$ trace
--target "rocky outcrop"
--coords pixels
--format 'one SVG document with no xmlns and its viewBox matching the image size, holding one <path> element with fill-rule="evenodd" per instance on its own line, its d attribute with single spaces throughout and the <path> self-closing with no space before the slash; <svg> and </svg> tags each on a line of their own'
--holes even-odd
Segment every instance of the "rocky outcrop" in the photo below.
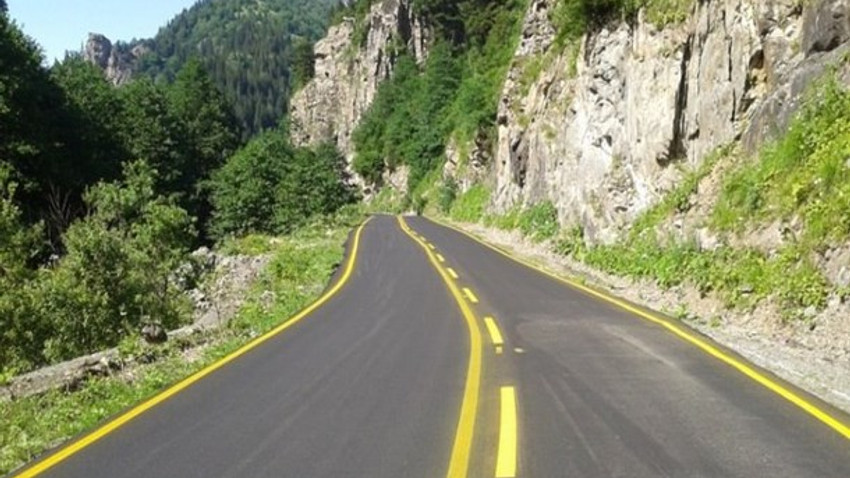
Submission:
<svg viewBox="0 0 850 478">
<path fill-rule="evenodd" d="M 138 43 L 134 45 L 119 43 L 114 45 L 108 38 L 100 34 L 90 33 L 83 52 L 83 58 L 103 70 L 107 79 L 115 85 L 121 85 L 127 83 L 131 79 L 136 61 L 151 50 L 143 43 Z"/>
<path fill-rule="evenodd" d="M 330 28 L 327 36 L 315 45 L 315 77 L 291 99 L 290 124 L 293 143 L 297 145 L 312 145 L 327 141 L 333 141 L 350 161 L 353 157 L 352 134 L 361 117 L 371 104 L 381 82 L 390 76 L 402 44 L 420 63 L 426 58 L 429 41 L 428 29 L 414 13 L 410 0 L 386 0 L 374 4 L 364 20 L 346 18 L 343 22 Z"/>
<path fill-rule="evenodd" d="M 641 16 L 632 24 L 617 21 L 590 33 L 574 48 L 558 46 L 548 15 L 556 0 L 533 0 L 526 14 L 521 41 L 503 90 L 498 119 L 498 141 L 494 157 L 494 207 L 500 211 L 549 199 L 558 208 L 562 224 L 580 224 L 591 242 L 611 242 L 640 214 L 681 179 L 680 165 L 695 167 L 717 148 L 740 138 L 751 150 L 785 127 L 807 85 L 839 57 L 850 34 L 847 0 L 822 0 L 803 4 L 792 0 L 715 0 L 695 3 L 688 21 L 659 30 Z M 528 71 L 538 67 L 541 73 L 528 85 Z"/>
</svg>

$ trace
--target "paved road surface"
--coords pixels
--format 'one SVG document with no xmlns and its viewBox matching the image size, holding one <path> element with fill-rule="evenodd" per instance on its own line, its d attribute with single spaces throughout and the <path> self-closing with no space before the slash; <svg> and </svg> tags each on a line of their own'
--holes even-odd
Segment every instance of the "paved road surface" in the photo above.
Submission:
<svg viewBox="0 0 850 478">
<path fill-rule="evenodd" d="M 407 218 L 407 224 L 421 239 L 408 235 L 394 217 L 378 216 L 363 229 L 352 275 L 331 299 L 301 321 L 36 476 L 85 478 L 198 477 L 542 477 L 850 477 L 850 440 L 780 395 L 661 327 L 507 259 L 462 234 L 421 218 Z M 826 414 L 846 424 L 846 417 L 783 383 L 774 381 Z"/>
</svg>

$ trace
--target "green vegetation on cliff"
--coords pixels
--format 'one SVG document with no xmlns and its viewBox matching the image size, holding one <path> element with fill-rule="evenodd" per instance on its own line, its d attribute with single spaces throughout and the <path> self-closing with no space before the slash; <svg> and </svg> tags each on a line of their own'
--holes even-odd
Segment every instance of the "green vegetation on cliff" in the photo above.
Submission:
<svg viewBox="0 0 850 478">
<path fill-rule="evenodd" d="M 555 250 L 603 271 L 621 276 L 651 280 L 664 289 L 684 285 L 694 286 L 701 294 L 714 294 L 732 308 L 751 308 L 767 300 L 773 300 L 786 320 L 808 317 L 826 306 L 831 293 L 842 299 L 850 298 L 850 291 L 830 282 L 817 262 L 829 249 L 845 246 L 850 238 L 850 172 L 847 162 L 850 144 L 850 93 L 831 74 L 813 87 L 784 135 L 748 159 L 735 147 L 723 148 L 704 160 L 699 168 L 686 173 L 679 185 L 637 219 L 624 237 L 614 244 L 587 246 L 581 227 L 575 227 L 552 233 L 550 218 L 556 218 L 545 205 L 482 218 L 485 223 L 503 229 L 519 229 L 527 236 L 552 239 Z M 668 227 L 675 219 L 696 221 L 695 226 L 716 237 L 717 246 L 705 247 L 693 237 L 676 233 L 676 228 Z M 770 247 L 744 246 L 742 237 L 762 228 L 783 230 L 780 245 Z M 456 214 L 455 209 L 470 210 L 463 194 L 453 205 L 452 218 L 465 221 L 483 220 L 479 213 L 470 215 Z M 711 174 L 720 185 L 717 198 L 706 198 L 699 188 Z M 695 203 L 713 204 L 708 214 L 691 215 Z"/>
<path fill-rule="evenodd" d="M 409 55 L 402 51 L 391 79 L 382 84 L 374 102 L 355 131 L 354 138 L 357 154 L 354 165 L 356 171 L 370 182 L 379 182 L 383 171 L 403 164 L 411 167 L 410 182 L 412 190 L 431 171 L 443 165 L 445 145 L 453 136 L 464 142 L 479 134 L 491 139 L 494 135 L 499 93 L 515 48 L 521 20 L 526 4 L 524 0 L 501 2 L 489 0 L 468 0 L 457 2 L 442 0 L 419 0 L 413 6 L 434 23 L 437 31 L 437 39 L 423 67 L 419 67 Z"/>
</svg>

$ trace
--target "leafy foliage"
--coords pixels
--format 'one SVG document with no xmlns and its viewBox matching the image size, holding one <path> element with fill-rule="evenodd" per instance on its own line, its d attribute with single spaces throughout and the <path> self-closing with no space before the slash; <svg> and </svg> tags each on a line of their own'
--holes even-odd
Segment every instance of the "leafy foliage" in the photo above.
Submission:
<svg viewBox="0 0 850 478">
<path fill-rule="evenodd" d="M 285 131 L 278 130 L 260 135 L 231 158 L 225 166 L 215 173 L 212 183 L 212 199 L 215 209 L 213 216 L 213 232 L 218 238 L 255 232 L 287 232 L 303 224 L 312 216 L 331 213 L 355 199 L 353 192 L 344 181 L 344 160 L 334 146 L 322 145 L 314 150 L 294 148 L 290 145 Z"/>
<path fill-rule="evenodd" d="M 4 268 L 13 267 L 12 274 L 3 274 L 2 280 L 7 282 L 0 297 L 0 314 L 5 326 L 1 340 L 3 353 L 0 368 L 24 370 L 34 366 L 87 353 L 115 344 L 129 331 L 136 330 L 143 321 L 154 321 L 172 327 L 186 319 L 184 300 L 170 278 L 177 266 L 187 260 L 186 253 L 194 232 L 190 215 L 166 199 L 155 194 L 155 173 L 146 163 L 132 163 L 127 166 L 125 179 L 119 183 L 104 183 L 92 188 L 86 195 L 86 203 L 92 212 L 89 216 L 73 223 L 63 237 L 67 253 L 54 264 L 35 271 L 24 266 L 35 247 L 37 229 L 28 229 L 19 224 L 11 232 L 8 245 L 3 248 Z M 1 202 L 3 224 L 15 226 L 16 214 L 14 207 L 8 207 L 8 194 Z M 7 183 L 6 192 L 14 191 L 14 186 Z"/>
<path fill-rule="evenodd" d="M 597 28 L 614 19 L 622 19 L 631 20 L 635 19 L 640 9 L 645 9 L 648 20 L 658 26 L 681 22 L 685 19 L 694 1 L 689 0 L 559 0 L 549 16 L 558 33 L 557 42 L 562 44 L 568 41 L 576 40 L 589 30 Z"/>
<path fill-rule="evenodd" d="M 0 19 L 0 158 L 0 376 L 114 345 L 137 331 L 143 322 L 157 322 L 170 329 L 187 319 L 187 309 L 174 274 L 188 262 L 187 250 L 198 243 L 197 230 L 205 235 L 211 215 L 210 178 L 241 146 L 241 135 L 231 107 L 199 61 L 188 60 L 169 85 L 142 78 L 122 88 L 113 88 L 98 70 L 74 55 L 48 70 L 43 66 L 39 50 L 4 14 Z M 282 146 L 283 161 L 276 164 L 285 172 L 258 191 L 257 197 L 270 197 L 276 206 L 269 216 L 273 230 L 288 230 L 304 222 L 309 215 L 331 212 L 354 197 L 342 182 L 342 161 L 335 149 L 324 147 L 309 152 Z"/>
<path fill-rule="evenodd" d="M 558 212 L 554 205 L 549 201 L 544 201 L 526 209 L 520 214 L 517 223 L 519 230 L 526 236 L 536 241 L 540 241 L 550 239 L 557 235 L 560 229 L 560 225 L 558 219 Z"/>
</svg>

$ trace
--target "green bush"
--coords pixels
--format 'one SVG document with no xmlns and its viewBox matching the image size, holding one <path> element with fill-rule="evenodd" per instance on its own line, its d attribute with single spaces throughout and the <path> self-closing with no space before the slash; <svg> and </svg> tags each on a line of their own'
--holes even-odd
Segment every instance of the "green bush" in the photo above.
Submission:
<svg viewBox="0 0 850 478">
<path fill-rule="evenodd" d="M 213 206 L 212 231 L 215 237 L 221 238 L 259 232 L 273 233 L 290 231 L 307 222 L 312 216 L 332 213 L 342 206 L 356 200 L 352 188 L 345 183 L 345 161 L 333 145 L 322 145 L 314 150 L 292 148 L 284 131 L 272 131 L 259 136 L 238 152 L 219 170 L 215 173 L 211 185 Z"/>
<path fill-rule="evenodd" d="M 15 286 L 0 291 L 0 316 L 4 322 L 0 369 L 24 370 L 47 363 L 66 359 L 115 345 L 125 336 L 135 333 L 143 322 L 155 322 L 171 329 L 188 318 L 185 299 L 173 278 L 174 271 L 188 260 L 187 250 L 195 235 L 192 218 L 172 201 L 154 194 L 155 173 L 146 163 L 138 162 L 127 165 L 123 182 L 99 184 L 84 195 L 90 214 L 72 225 L 63 237 L 66 253 L 55 265 L 15 276 Z M 8 244 L 17 248 L 18 265 L 33 249 L 33 243 L 22 235 L 28 230 L 22 229 Z M 0 214 L 0 221 L 14 216 L 14 211 Z M 11 280 L 13 275 L 1 274 L 0 281 Z"/>
</svg>

